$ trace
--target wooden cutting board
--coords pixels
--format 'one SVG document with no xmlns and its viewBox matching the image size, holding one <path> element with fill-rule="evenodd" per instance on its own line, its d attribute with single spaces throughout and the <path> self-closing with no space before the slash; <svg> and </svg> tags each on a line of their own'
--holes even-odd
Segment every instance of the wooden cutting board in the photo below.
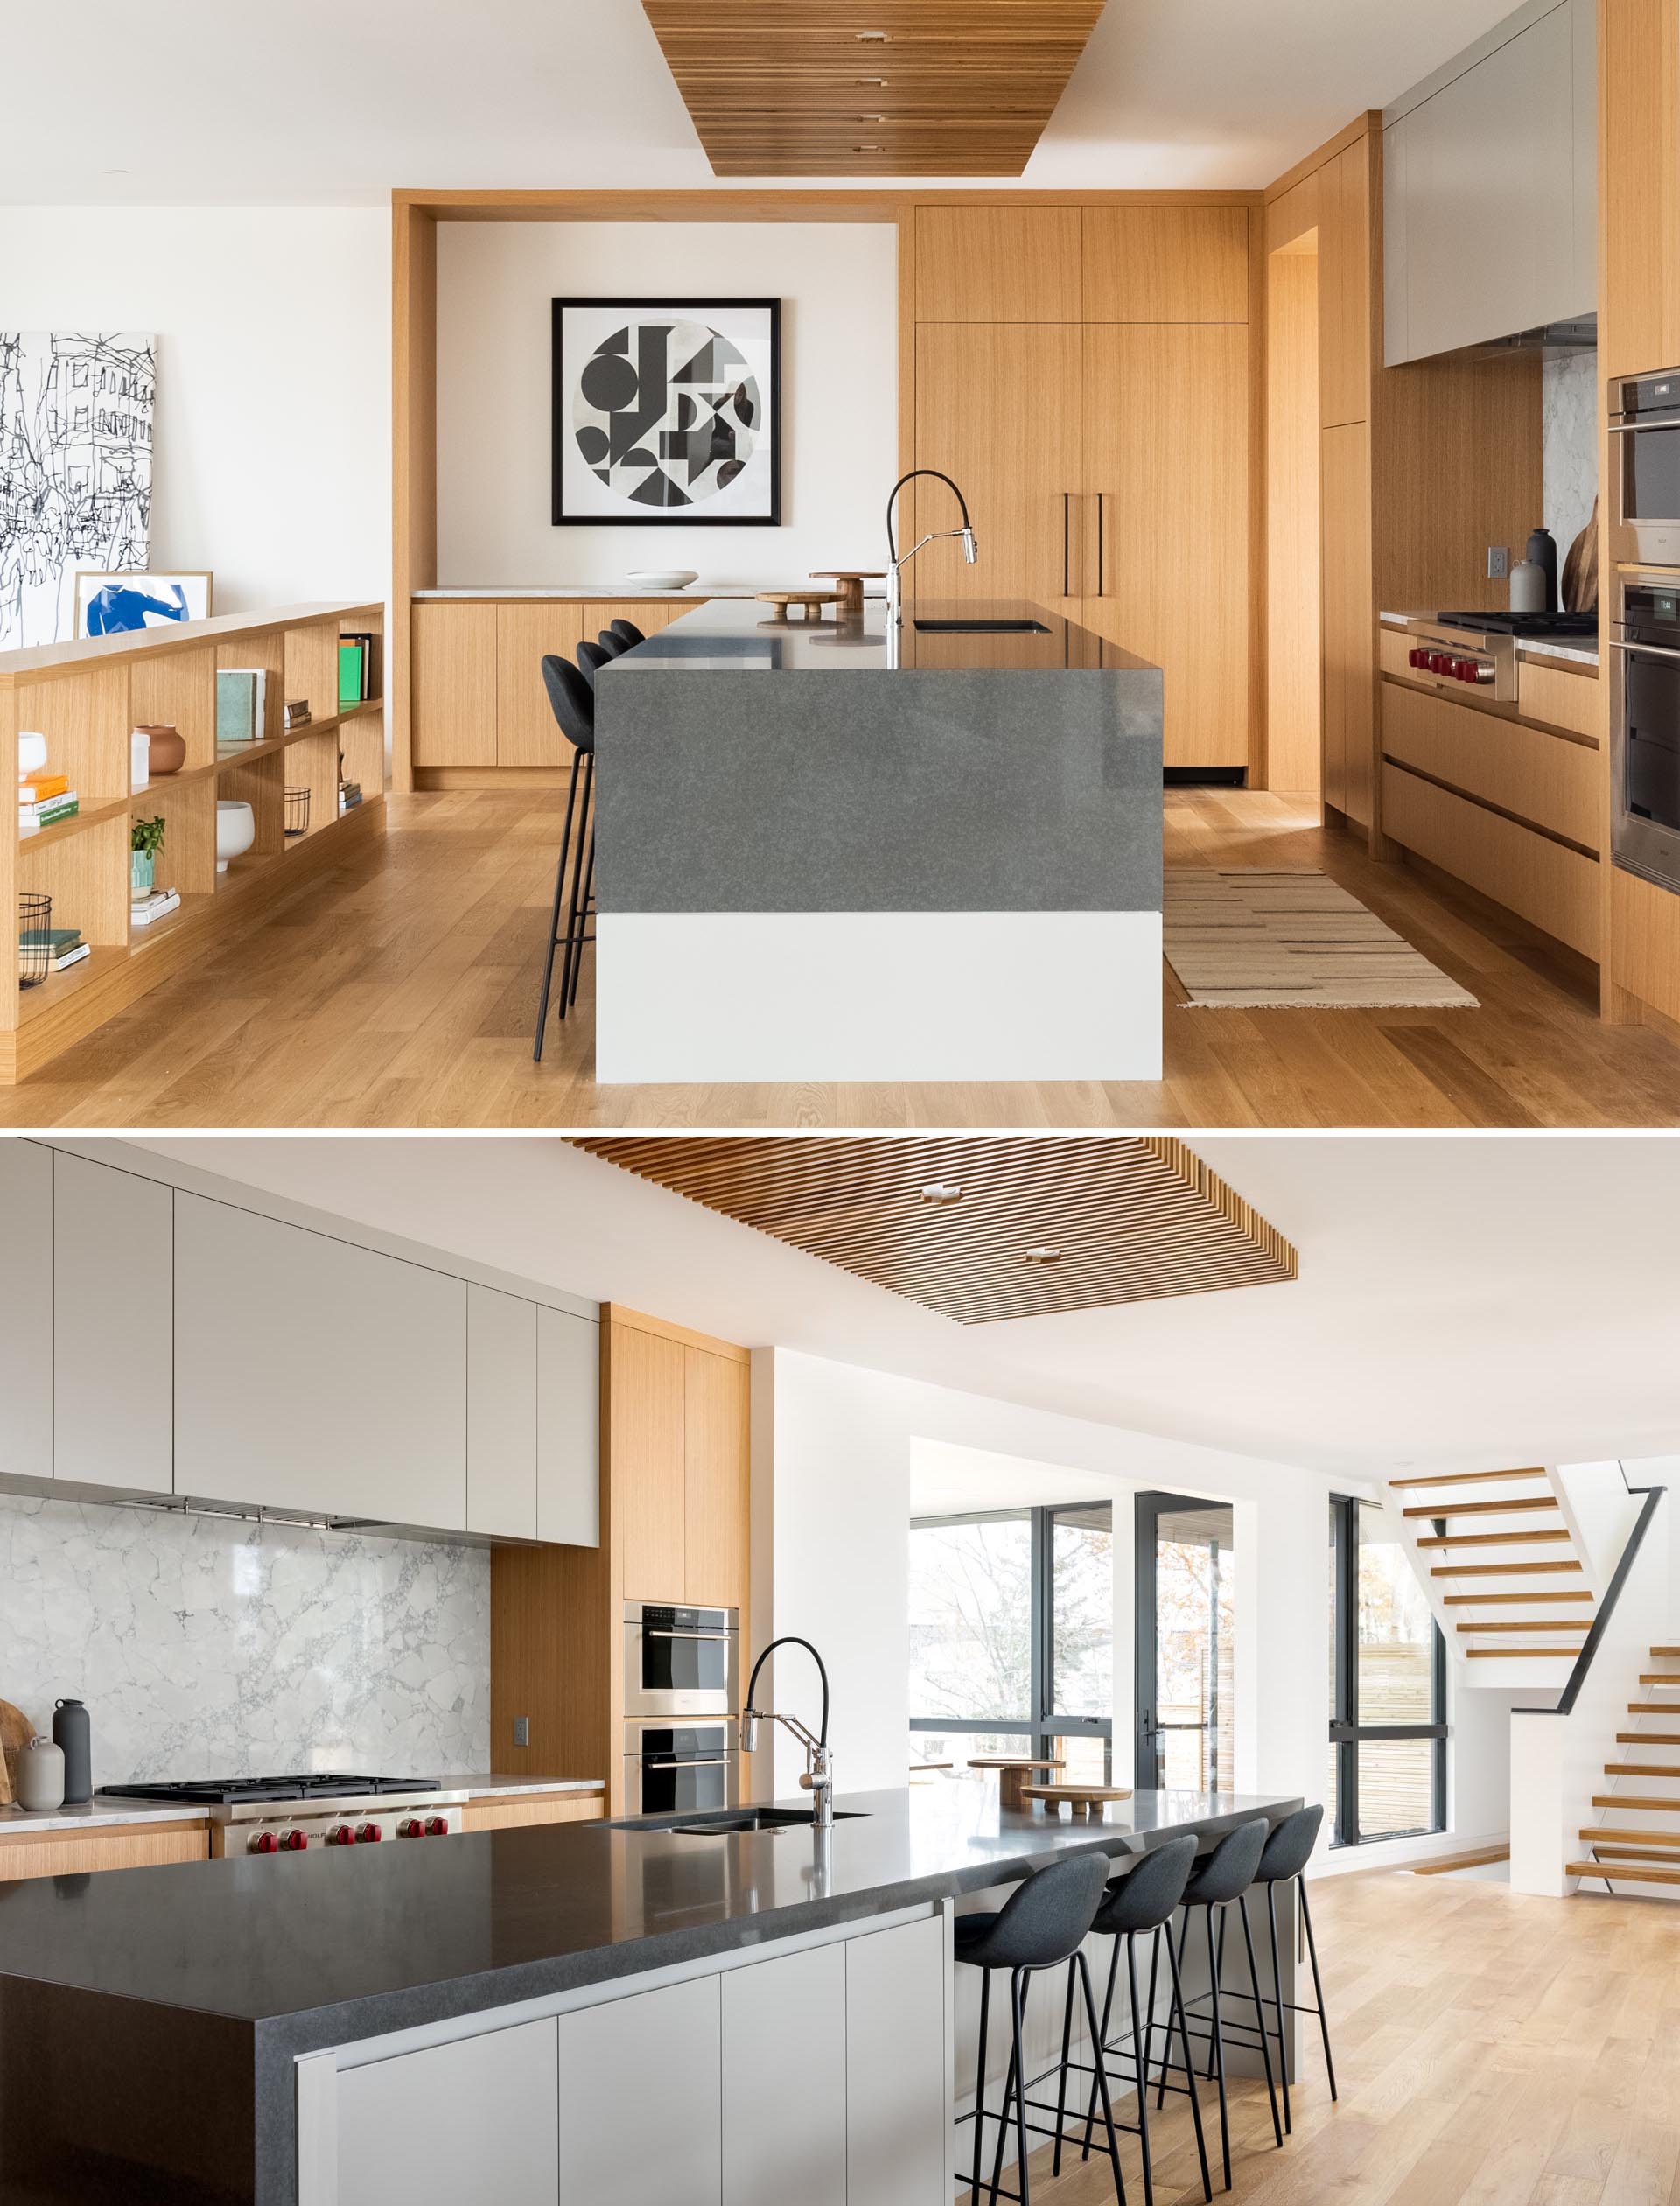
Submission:
<svg viewBox="0 0 1680 2206">
<path fill-rule="evenodd" d="M 35 1727 L 14 1704 L 0 1699 L 0 1805 L 12 1804 L 16 1797 L 14 1763 L 17 1754 L 36 1735 Z"/>
<path fill-rule="evenodd" d="M 1564 611 L 1579 612 L 1597 610 L 1599 589 L 1598 562 L 1598 501 L 1595 498 L 1590 522 L 1573 541 L 1565 560 L 1560 588 L 1562 606 Z"/>
</svg>

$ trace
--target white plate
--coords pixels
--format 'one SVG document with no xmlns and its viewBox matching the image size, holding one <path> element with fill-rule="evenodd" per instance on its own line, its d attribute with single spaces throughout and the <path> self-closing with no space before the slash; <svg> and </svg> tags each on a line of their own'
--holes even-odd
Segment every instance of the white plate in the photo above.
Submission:
<svg viewBox="0 0 1680 2206">
<path fill-rule="evenodd" d="M 626 576 L 626 581 L 640 589 L 659 591 L 681 591 L 698 579 L 697 571 L 678 570 L 634 571 Z"/>
</svg>

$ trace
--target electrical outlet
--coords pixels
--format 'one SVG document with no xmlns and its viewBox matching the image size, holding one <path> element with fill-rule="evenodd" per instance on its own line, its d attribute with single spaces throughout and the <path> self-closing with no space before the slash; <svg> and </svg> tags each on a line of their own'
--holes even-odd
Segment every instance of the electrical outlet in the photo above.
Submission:
<svg viewBox="0 0 1680 2206">
<path fill-rule="evenodd" d="M 1487 555 L 1487 577 L 1490 579 L 1507 579 L 1509 573 L 1509 554 L 1508 545 L 1489 545 Z"/>
<path fill-rule="evenodd" d="M 513 1719 L 514 1743 L 515 1747 L 529 1747 L 529 1719 L 528 1716 L 521 1715 Z"/>
</svg>

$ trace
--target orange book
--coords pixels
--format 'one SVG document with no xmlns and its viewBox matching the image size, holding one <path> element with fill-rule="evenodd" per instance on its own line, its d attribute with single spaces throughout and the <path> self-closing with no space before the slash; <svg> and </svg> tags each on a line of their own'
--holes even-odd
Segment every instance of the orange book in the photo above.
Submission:
<svg viewBox="0 0 1680 2206">
<path fill-rule="evenodd" d="M 43 802 L 65 792 L 69 787 L 68 776 L 64 774 L 36 774 L 19 780 L 19 803 Z"/>
</svg>

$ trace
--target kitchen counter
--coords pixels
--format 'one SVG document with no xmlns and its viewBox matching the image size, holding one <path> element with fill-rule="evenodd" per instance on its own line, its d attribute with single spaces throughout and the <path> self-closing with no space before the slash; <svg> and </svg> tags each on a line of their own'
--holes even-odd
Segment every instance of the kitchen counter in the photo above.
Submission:
<svg viewBox="0 0 1680 2206">
<path fill-rule="evenodd" d="M 0 1887 L 0 2102 L 32 2108 L 32 2120 L 0 2128 L 0 2200 L 234 2200 L 269 2206 L 294 2198 L 296 2058 L 317 2050 L 473 2015 L 1010 1882 L 1069 1851 L 1131 1854 L 1187 1830 L 1209 1841 L 1256 1814 L 1275 1824 L 1301 1803 L 1279 1796 L 1140 1792 L 1095 1824 L 1001 1809 L 995 1788 L 954 1784 L 846 1796 L 834 1830 L 686 1837 L 659 1819 L 497 1831 L 437 1845 L 361 1848 L 41 1880 Z M 206 2104 L 219 2108 L 214 2123 L 194 2125 Z"/>
<path fill-rule="evenodd" d="M 35 1835 L 55 1831 L 75 1831 L 151 1822 L 205 1822 L 208 1814 L 203 1804 L 116 1799 L 99 1792 L 90 1803 L 35 1812 L 12 1805 L 0 1807 L 0 1840 L 11 1833 Z M 438 1776 L 439 1789 L 466 1793 L 472 1797 L 511 1796 L 524 1793 L 598 1792 L 604 1790 L 604 1781 L 490 1773 Z"/>
<path fill-rule="evenodd" d="M 1544 661 L 1558 660 L 1597 671 L 1600 665 L 1601 655 L 1596 645 L 1586 645 L 1578 641 L 1572 642 L 1518 642 L 1518 659 Z M 1435 620 L 1438 617 L 1432 612 L 1409 613 L 1386 610 L 1379 613 L 1380 623 L 1403 628 L 1407 621 L 1413 619 Z"/>
<path fill-rule="evenodd" d="M 755 599 L 760 590 L 789 586 L 777 584 L 732 583 L 708 585 L 697 581 L 680 590 L 664 590 L 640 585 L 626 578 L 606 584 L 571 583 L 521 585 L 485 585 L 422 589 L 411 592 L 415 602 L 463 600 L 466 601 L 579 600 L 591 602 L 686 601 L 696 606 L 711 599 L 733 601 Z"/>
<path fill-rule="evenodd" d="M 856 620 L 805 626 L 718 601 L 688 613 L 598 671 L 596 701 L 597 1075 L 602 1082 L 1158 1078 L 1161 1046 L 1162 676 L 1158 669 L 1045 609 L 1026 604 L 917 604 L 890 643 L 878 601 Z M 929 627 L 933 620 L 996 623 L 983 631 Z"/>
</svg>

